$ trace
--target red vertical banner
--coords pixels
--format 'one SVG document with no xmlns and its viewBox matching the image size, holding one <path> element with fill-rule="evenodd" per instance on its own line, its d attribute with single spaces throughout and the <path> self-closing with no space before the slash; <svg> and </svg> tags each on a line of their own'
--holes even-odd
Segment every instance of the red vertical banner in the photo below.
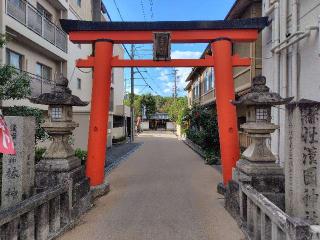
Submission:
<svg viewBox="0 0 320 240">
<path fill-rule="evenodd" d="M 3 117 L 3 116 L 0 115 L 0 153 L 7 154 L 16 154 L 16 151 L 15 151 L 13 139 Z"/>
</svg>

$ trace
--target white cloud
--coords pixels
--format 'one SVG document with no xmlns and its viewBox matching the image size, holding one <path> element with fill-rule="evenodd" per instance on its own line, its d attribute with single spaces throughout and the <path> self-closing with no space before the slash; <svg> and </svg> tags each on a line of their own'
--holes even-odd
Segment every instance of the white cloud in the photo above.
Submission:
<svg viewBox="0 0 320 240">
<path fill-rule="evenodd" d="M 200 57 L 202 53 L 197 51 L 183 51 L 175 50 L 177 51 L 173 51 L 171 54 L 172 59 L 196 59 Z"/>
<path fill-rule="evenodd" d="M 138 88 L 134 88 L 134 93 L 138 95 L 139 95 L 140 91 L 140 89 Z"/>
<path fill-rule="evenodd" d="M 169 74 L 173 73 L 170 69 L 166 68 L 157 68 L 155 69 L 159 71 L 159 75 L 158 80 L 161 80 L 164 93 L 169 94 L 167 93 L 172 93 L 174 85 L 174 76 Z M 178 69 L 177 76 L 177 86 L 178 90 L 183 91 L 187 83 L 185 81 L 192 69 L 193 68 L 176 68 L 177 71 Z M 171 53 L 172 60 L 173 59 L 196 59 L 200 57 L 202 53 L 201 52 L 193 51 L 180 51 L 176 50 Z"/>
<path fill-rule="evenodd" d="M 165 82 L 169 81 L 169 73 L 168 69 L 162 69 L 160 72 L 160 77 L 159 75 L 158 79 Z"/>
</svg>

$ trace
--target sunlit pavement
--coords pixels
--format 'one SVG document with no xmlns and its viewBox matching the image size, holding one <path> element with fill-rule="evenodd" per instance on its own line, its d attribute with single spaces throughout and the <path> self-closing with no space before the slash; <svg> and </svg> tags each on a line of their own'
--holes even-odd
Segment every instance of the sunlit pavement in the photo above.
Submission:
<svg viewBox="0 0 320 240">
<path fill-rule="evenodd" d="M 177 140 L 174 134 L 165 132 L 145 132 L 136 137 L 136 142 L 143 142 L 142 146 L 128 157 L 127 161 L 122 162 L 120 166 L 112 171 L 109 176 L 111 187 L 110 193 L 96 201 L 96 206 L 81 219 L 79 225 L 60 238 L 64 240 L 88 239 L 133 240 L 176 240 L 187 240 L 191 239 L 198 240 L 239 240 L 245 238 L 236 223 L 223 207 L 223 197 L 215 192 L 216 186 L 221 179 L 220 173 L 215 169 L 204 164 L 202 159 L 182 142 Z"/>
</svg>

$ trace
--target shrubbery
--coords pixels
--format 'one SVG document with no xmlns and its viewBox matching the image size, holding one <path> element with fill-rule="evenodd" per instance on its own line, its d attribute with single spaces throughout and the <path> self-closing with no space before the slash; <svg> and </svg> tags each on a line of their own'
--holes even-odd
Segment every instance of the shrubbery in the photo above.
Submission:
<svg viewBox="0 0 320 240">
<path fill-rule="evenodd" d="M 76 150 L 75 148 L 75 156 L 79 158 L 81 160 L 81 164 L 84 165 L 85 165 L 87 158 L 87 151 L 77 148 Z"/>
<path fill-rule="evenodd" d="M 193 106 L 184 118 L 185 125 L 187 126 L 186 133 L 187 138 L 193 142 L 198 145 L 205 151 L 206 155 L 206 162 L 209 164 L 213 164 L 218 162 L 220 158 L 220 149 L 218 127 L 217 116 L 215 108 L 211 107 Z"/>
</svg>

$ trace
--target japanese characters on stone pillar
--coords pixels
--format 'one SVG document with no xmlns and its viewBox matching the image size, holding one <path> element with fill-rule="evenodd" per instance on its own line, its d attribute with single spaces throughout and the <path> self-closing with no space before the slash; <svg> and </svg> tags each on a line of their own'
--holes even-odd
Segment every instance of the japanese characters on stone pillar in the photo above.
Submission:
<svg viewBox="0 0 320 240">
<path fill-rule="evenodd" d="M 286 153 L 285 166 L 286 188 L 286 210 L 288 214 L 296 217 L 300 217 L 311 222 L 313 224 L 320 224 L 320 193 L 319 182 L 320 174 L 319 170 L 320 158 L 320 103 L 307 100 L 299 100 L 301 101 L 287 105 L 287 113 L 286 115 L 288 123 L 286 127 Z"/>
<path fill-rule="evenodd" d="M 10 130 L 14 143 L 16 151 L 16 155 L 10 155 L 4 154 L 3 157 L 2 189 L 1 196 L 1 208 L 5 208 L 11 206 L 32 195 L 34 187 L 34 163 L 35 141 L 35 119 L 31 117 L 6 116 L 5 120 Z"/>
</svg>

